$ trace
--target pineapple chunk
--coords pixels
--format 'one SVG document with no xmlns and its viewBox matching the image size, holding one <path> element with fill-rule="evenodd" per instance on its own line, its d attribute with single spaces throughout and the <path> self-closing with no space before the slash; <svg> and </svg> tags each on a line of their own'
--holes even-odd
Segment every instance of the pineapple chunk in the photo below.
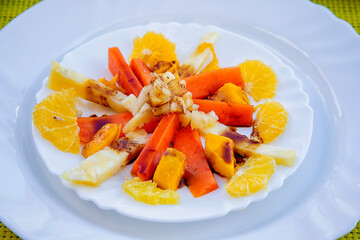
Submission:
<svg viewBox="0 0 360 240">
<path fill-rule="evenodd" d="M 123 100 L 116 103 L 117 104 L 121 106 L 134 115 L 136 115 L 135 114 L 137 110 L 137 104 L 138 100 L 134 94 L 130 94 L 130 95 L 124 98 Z M 112 106 L 111 103 L 110 106 Z"/>
<path fill-rule="evenodd" d="M 137 129 L 137 130 L 130 132 L 128 132 L 125 136 L 130 140 L 140 144 L 145 144 L 148 140 L 149 136 L 147 132 L 143 129 Z"/>
<path fill-rule="evenodd" d="M 90 79 L 87 83 L 86 87 L 87 93 L 86 98 L 83 99 L 102 105 L 106 107 L 109 107 L 118 112 L 124 112 L 128 110 L 120 102 L 127 98 L 127 95 L 126 95 L 121 92 L 105 85 L 92 79 Z"/>
<path fill-rule="evenodd" d="M 176 96 L 180 96 L 185 93 L 187 92 L 186 86 L 186 82 L 183 80 L 178 79 L 180 78 L 174 78 L 168 82 L 168 87 L 171 92 L 173 97 Z"/>
<path fill-rule="evenodd" d="M 205 137 L 205 154 L 211 166 L 216 172 L 225 177 L 230 179 L 234 175 L 235 171 L 235 165 L 236 161 L 234 155 L 234 144 L 232 140 L 226 137 L 212 134 L 207 134 Z"/>
<path fill-rule="evenodd" d="M 177 150 L 172 148 L 168 148 L 162 157 L 157 167 L 153 177 L 153 181 L 157 183 L 160 188 L 165 189 L 177 190 L 180 182 L 184 174 L 186 165 L 186 156 L 181 152 Z"/>
<path fill-rule="evenodd" d="M 92 80 L 94 80 L 73 70 L 65 67 L 56 61 L 53 60 L 51 63 L 51 69 L 47 84 L 47 87 L 56 91 L 60 91 L 62 89 L 74 88 L 76 93 L 78 97 L 85 99 L 87 98 L 87 92 L 86 88 L 88 81 Z"/>
<path fill-rule="evenodd" d="M 152 84 L 153 86 L 149 93 L 150 101 L 152 107 L 154 107 L 162 105 L 170 101 L 171 99 L 172 94 L 165 81 L 160 77 L 157 77 Z"/>
<path fill-rule="evenodd" d="M 225 83 L 221 88 L 217 90 L 213 96 L 209 99 L 214 100 L 228 102 L 244 104 L 250 104 L 249 100 L 244 90 L 240 87 L 232 83 Z"/>
<path fill-rule="evenodd" d="M 213 60 L 215 56 L 210 53 L 212 53 L 211 48 L 208 47 L 201 51 L 198 51 L 198 48 L 187 58 L 183 64 L 179 69 L 179 73 L 181 77 L 182 78 L 193 75 L 198 73 Z M 219 35 L 215 32 L 211 33 L 205 33 L 201 40 L 199 46 L 204 43 L 208 43 L 213 44 L 215 43 Z"/>
<path fill-rule="evenodd" d="M 260 144 L 254 152 L 254 155 L 272 156 L 275 160 L 277 165 L 283 165 L 289 167 L 293 166 L 294 163 L 296 158 L 296 154 L 295 150 L 284 149 L 279 147 L 264 144 Z"/>
<path fill-rule="evenodd" d="M 176 76 L 174 76 L 174 74 L 168 71 L 166 72 L 162 75 L 166 83 L 168 83 L 172 80 L 176 78 Z"/>
<path fill-rule="evenodd" d="M 121 125 L 112 123 L 113 124 L 107 124 L 102 127 L 94 136 L 92 140 L 85 145 L 82 150 L 82 155 L 86 158 L 107 146 L 111 144 L 117 139 L 118 139 L 121 133 Z"/>
<path fill-rule="evenodd" d="M 139 112 L 131 119 L 130 119 L 124 127 L 123 130 L 124 133 L 127 133 L 135 130 L 138 128 L 140 128 L 145 125 L 144 124 L 149 122 L 150 121 L 155 118 L 154 113 L 153 115 L 152 109 L 149 104 L 145 103 Z"/>
<path fill-rule="evenodd" d="M 119 151 L 108 146 L 103 149 L 97 152 L 84 160 L 78 165 L 74 166 L 71 170 L 66 171 L 62 174 L 62 178 L 76 184 L 81 184 L 93 186 L 97 186 L 106 180 L 120 170 L 120 168 L 128 163 L 128 159 L 129 153 L 125 151 Z"/>
<path fill-rule="evenodd" d="M 136 157 L 137 157 L 144 147 L 149 137 L 145 130 L 141 129 L 129 133 L 124 137 L 118 139 L 110 145 L 95 153 L 84 160 L 80 164 L 75 166 L 70 170 L 63 173 L 61 177 L 73 183 L 93 186 L 97 186 L 119 171 L 124 166 Z"/>
<path fill-rule="evenodd" d="M 230 131 L 229 127 L 221 123 L 217 122 L 214 125 L 206 128 L 200 128 L 199 131 L 202 136 L 205 136 L 210 133 L 218 135 L 221 135 L 227 131 Z"/>
<path fill-rule="evenodd" d="M 181 128 L 185 127 L 190 124 L 191 118 L 191 112 L 184 114 L 179 114 L 179 120 Z"/>
<path fill-rule="evenodd" d="M 168 102 L 164 104 L 153 108 L 152 111 L 155 117 L 159 116 L 164 115 L 170 113 L 171 108 L 171 104 L 172 103 Z"/>
<path fill-rule="evenodd" d="M 159 116 L 171 113 L 186 113 L 190 110 L 193 110 L 194 105 L 192 98 L 191 93 L 187 93 L 186 82 L 176 77 L 174 77 L 172 73 L 166 72 L 164 76 L 160 76 L 156 74 L 150 83 L 142 89 L 138 98 L 133 105 L 134 106 L 131 111 L 133 115 L 136 115 L 141 109 L 147 103 L 151 105 L 154 116 Z M 179 96 L 183 95 L 184 98 Z M 127 129 L 124 131 L 128 131 Z"/>
<path fill-rule="evenodd" d="M 183 101 L 184 99 L 186 109 L 189 111 L 198 110 L 193 108 L 194 103 L 193 101 L 191 92 L 186 92 L 186 93 L 182 95 Z"/>
<path fill-rule="evenodd" d="M 47 87 L 53 90 L 58 91 L 62 89 L 74 88 L 77 96 L 84 99 L 113 109 L 118 112 L 123 112 L 128 110 L 120 103 L 128 96 L 121 92 L 94 80 L 71 69 L 63 66 L 59 63 L 55 61 L 52 61 L 51 66 L 51 71 L 48 80 Z"/>
<path fill-rule="evenodd" d="M 114 142 L 111 146 L 111 148 L 116 149 L 120 151 L 125 151 L 129 153 L 128 160 L 129 161 L 130 161 L 138 156 L 144 147 L 149 138 L 149 137 L 145 130 L 141 129 L 140 129 L 133 132 L 130 132 L 126 134 L 126 136 L 119 139 Z"/>
<path fill-rule="evenodd" d="M 171 103 L 170 110 L 171 113 L 180 113 L 187 112 L 187 110 L 185 104 L 185 103 L 182 97 L 179 97 L 175 96 L 172 101 Z"/>
<path fill-rule="evenodd" d="M 190 123 L 192 129 L 197 129 L 202 130 L 200 129 L 212 127 L 216 125 L 218 118 L 218 116 L 212 111 L 208 113 L 206 113 L 199 111 L 193 111 L 188 113 L 182 114 L 179 115 L 179 119 L 181 124 L 181 126 L 185 127 L 186 126 Z"/>
<path fill-rule="evenodd" d="M 150 103 L 149 95 L 150 91 L 152 88 L 153 87 L 152 84 L 147 84 L 149 85 L 144 86 L 139 95 L 136 101 L 133 105 L 134 106 L 134 110 L 131 112 L 134 116 L 135 115 L 138 113 L 145 103 Z"/>
<path fill-rule="evenodd" d="M 277 164 L 286 166 L 290 167 L 294 164 L 296 157 L 296 152 L 293 150 L 284 149 L 280 147 L 257 143 L 254 142 L 247 137 L 243 135 L 228 130 L 222 133 L 222 135 L 231 139 L 232 139 L 235 145 L 234 148 L 236 153 L 240 155 L 248 157 L 261 155 L 264 156 L 269 156 L 274 158 Z"/>
</svg>

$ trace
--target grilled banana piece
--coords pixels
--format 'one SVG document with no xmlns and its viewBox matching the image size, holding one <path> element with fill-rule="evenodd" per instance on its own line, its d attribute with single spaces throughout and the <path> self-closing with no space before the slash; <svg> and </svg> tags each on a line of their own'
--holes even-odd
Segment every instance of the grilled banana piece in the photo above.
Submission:
<svg viewBox="0 0 360 240">
<path fill-rule="evenodd" d="M 97 186 L 101 183 L 105 181 L 110 177 L 120 170 L 122 166 L 126 165 L 128 163 L 128 159 L 129 153 L 123 150 L 119 151 L 109 146 L 108 146 L 103 149 L 90 156 L 74 167 L 70 170 L 63 173 L 62 176 L 65 179 L 73 183 L 77 184 L 81 184 L 93 186 Z"/>
<path fill-rule="evenodd" d="M 286 166 L 291 167 L 294 163 L 296 158 L 296 154 L 295 150 L 291 150 L 265 144 L 256 143 L 251 140 L 246 136 L 227 130 L 222 135 L 231 139 L 232 139 L 235 145 L 235 152 L 242 156 L 248 157 L 261 155 L 264 156 L 269 156 L 274 158 L 277 164 Z"/>
<path fill-rule="evenodd" d="M 118 112 L 123 112 L 128 110 L 126 106 L 121 102 L 128 96 L 123 93 L 95 80 L 90 78 L 62 65 L 56 61 L 52 61 L 51 66 L 51 71 L 48 80 L 47 87 L 53 90 L 58 91 L 64 88 L 74 88 L 77 96 L 81 98 L 95 103 L 100 104 L 106 107 L 110 107 Z"/>
<path fill-rule="evenodd" d="M 95 153 L 84 160 L 78 165 L 74 166 L 72 169 L 67 171 L 62 174 L 63 178 L 75 184 L 82 184 L 92 186 L 97 186 L 115 174 L 124 166 L 130 162 L 134 158 L 138 156 L 138 155 L 144 147 L 148 139 L 147 133 L 143 130 L 139 130 L 128 134 L 124 137 L 120 138 L 110 145 Z"/>
</svg>

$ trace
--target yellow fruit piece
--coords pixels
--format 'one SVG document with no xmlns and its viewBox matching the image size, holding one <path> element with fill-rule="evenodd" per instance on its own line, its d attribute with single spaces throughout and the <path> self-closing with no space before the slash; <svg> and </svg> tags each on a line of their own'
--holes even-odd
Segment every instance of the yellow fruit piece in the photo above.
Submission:
<svg viewBox="0 0 360 240">
<path fill-rule="evenodd" d="M 249 100 L 244 90 L 240 87 L 232 83 L 225 83 L 221 88 L 216 91 L 214 95 L 209 99 L 213 100 L 227 102 L 243 104 L 250 104 Z"/>
<path fill-rule="evenodd" d="M 143 60 L 151 69 L 160 61 L 169 62 L 174 62 L 172 61 L 178 62 L 176 53 L 175 52 L 175 44 L 171 42 L 166 38 L 162 34 L 149 31 L 142 38 L 136 37 L 133 42 L 134 46 L 133 50 L 130 56 L 130 59 L 135 58 L 139 58 Z"/>
<path fill-rule="evenodd" d="M 177 190 L 181 180 L 184 174 L 186 165 L 186 156 L 181 152 L 173 148 L 168 148 L 162 157 L 157 167 L 153 177 L 153 181 L 156 182 L 159 187 L 163 189 L 168 189 Z"/>
<path fill-rule="evenodd" d="M 234 155 L 234 145 L 233 141 L 229 138 L 209 133 L 205 137 L 205 154 L 211 166 L 215 171 L 221 175 L 230 179 L 234 175 L 235 169 L 235 163 L 236 161 Z"/>
<path fill-rule="evenodd" d="M 177 66 L 177 62 L 170 62 L 160 61 L 156 63 L 151 70 L 151 71 L 156 73 L 159 74 L 163 74 L 167 72 L 168 72 L 172 73 L 175 77 L 179 78 Z"/>
<path fill-rule="evenodd" d="M 197 49 L 196 51 L 197 53 L 201 53 L 206 51 L 206 49 L 210 49 L 212 54 L 212 60 L 200 73 L 210 72 L 211 71 L 215 70 L 219 68 L 218 64 L 218 60 L 215 52 L 214 47 L 212 43 L 205 42 L 201 44 L 200 44 Z"/>
<path fill-rule="evenodd" d="M 258 142 L 266 143 L 270 143 L 282 133 L 285 131 L 288 117 L 288 113 L 284 107 L 278 102 L 269 101 L 265 103 L 258 106 L 258 113 L 257 111 L 256 119 L 253 124 L 253 131 L 251 135 L 251 140 Z"/>
<path fill-rule="evenodd" d="M 222 126 L 218 124 L 215 129 L 210 129 L 211 132 L 215 132 L 231 139 L 234 141 L 234 151 L 241 156 L 245 157 L 258 156 L 266 156 L 273 157 L 278 165 L 283 165 L 289 167 L 293 166 L 296 159 L 296 154 L 295 150 L 287 149 L 282 148 L 277 146 L 273 146 L 266 144 L 260 144 L 250 140 L 247 136 L 239 134 L 228 129 L 224 130 Z"/>
<path fill-rule="evenodd" d="M 35 106 L 33 110 L 33 120 L 34 124 L 39 130 L 43 137 L 51 142 L 61 151 L 78 154 L 80 150 L 79 129 L 77 123 L 77 116 L 76 118 L 77 110 L 75 104 L 75 93 L 74 89 L 64 90 L 51 94 L 46 98 Z"/>
<path fill-rule="evenodd" d="M 92 186 L 97 186 L 101 183 L 105 181 L 116 173 L 125 165 L 129 162 L 129 153 L 124 150 L 119 150 L 108 146 L 103 149 L 95 153 L 81 162 L 80 164 L 73 167 L 72 169 L 65 172 L 62 175 L 63 178 L 73 183 L 78 184 L 82 184 Z"/>
<path fill-rule="evenodd" d="M 149 122 L 155 118 L 154 114 L 153 114 L 151 106 L 147 103 L 145 103 L 142 107 L 139 112 L 134 115 L 126 124 L 123 129 L 124 134 L 125 133 L 128 133 L 134 131 L 138 128 L 140 128 L 144 126 L 145 124 Z"/>
<path fill-rule="evenodd" d="M 245 91 L 249 93 L 257 102 L 262 99 L 273 98 L 276 92 L 276 88 L 278 81 L 275 73 L 271 67 L 266 65 L 260 60 L 247 60 L 239 65 L 241 70 L 243 79 L 245 84 Z"/>
<path fill-rule="evenodd" d="M 108 146 L 118 139 L 121 133 L 121 125 L 119 124 L 106 124 L 94 135 L 93 139 L 84 146 L 82 150 L 82 155 L 86 158 L 102 149 L 107 146 Z"/>
<path fill-rule="evenodd" d="M 190 124 L 192 129 L 198 129 L 199 131 L 216 126 L 218 122 L 218 116 L 212 111 L 208 113 L 203 112 L 201 111 L 193 110 L 193 111 L 182 114 L 179 115 L 179 120 L 182 126 L 184 127 Z"/>
<path fill-rule="evenodd" d="M 272 157 L 262 156 L 258 156 L 256 157 L 251 157 L 247 160 L 243 166 L 239 167 L 235 174 L 225 186 L 225 188 L 229 194 L 236 197 L 247 196 L 253 194 L 266 187 L 271 176 L 274 171 L 275 167 L 275 161 Z"/>
<path fill-rule="evenodd" d="M 84 99 L 88 98 L 87 88 L 89 84 L 87 83 L 92 80 L 88 77 L 71 69 L 66 67 L 55 61 L 51 61 L 51 69 L 47 84 L 47 87 L 53 90 L 58 91 L 62 89 L 68 89 L 72 88 L 75 90 L 76 96 Z"/>
<path fill-rule="evenodd" d="M 215 32 L 205 33 L 195 51 L 185 60 L 183 64 L 179 69 L 179 73 L 182 78 L 200 73 L 201 72 L 208 72 L 219 68 L 218 64 L 218 60 L 215 52 L 213 44 L 217 41 L 219 34 Z"/>
<path fill-rule="evenodd" d="M 76 96 L 95 103 L 100 104 L 106 107 L 110 107 L 118 112 L 123 112 L 129 110 L 123 100 L 125 100 L 128 96 L 112 87 L 108 86 L 112 84 L 117 80 L 113 78 L 111 81 L 106 84 L 100 83 L 104 80 L 99 81 L 89 78 L 84 75 L 62 65 L 55 61 L 51 61 L 51 71 L 48 80 L 47 87 L 53 90 L 58 91 L 62 89 L 67 89 L 74 88 Z"/>
<path fill-rule="evenodd" d="M 107 86 L 112 88 L 113 89 L 121 92 L 125 92 L 125 90 L 121 88 L 121 87 L 117 85 L 117 81 L 118 75 L 117 73 L 112 79 L 108 81 L 104 78 L 106 77 L 98 79 L 98 83 L 99 82 Z"/>
<path fill-rule="evenodd" d="M 135 178 L 127 179 L 122 186 L 123 190 L 134 198 L 135 200 L 154 205 L 161 204 L 179 204 L 180 195 L 176 191 L 168 189 L 164 190 L 158 188 L 156 183 L 151 181 L 152 180 L 147 181 L 143 181 L 137 177 Z"/>
</svg>

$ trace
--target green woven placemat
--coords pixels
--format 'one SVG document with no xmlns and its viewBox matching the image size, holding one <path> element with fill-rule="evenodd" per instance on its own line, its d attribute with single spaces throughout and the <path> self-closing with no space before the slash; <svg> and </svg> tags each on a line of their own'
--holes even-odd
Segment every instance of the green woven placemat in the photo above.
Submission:
<svg viewBox="0 0 360 240">
<path fill-rule="evenodd" d="M 39 0 L 0 0 L 0 29 L 3 27 L 14 18 L 21 13 L 32 6 L 41 1 Z"/>
<path fill-rule="evenodd" d="M 311 0 L 314 2 L 323 5 L 327 7 L 338 17 L 343 19 L 351 24 L 360 35 L 360 0 Z M 22 12 L 40 1 L 41 0 L 0 0 L 0 29 L 6 25 L 10 21 Z M 0 222 L 0 239 L 4 240 L 13 239 L 20 239 L 20 238 Z M 360 240 L 360 221 L 353 231 L 342 237 L 338 240 Z"/>
<path fill-rule="evenodd" d="M 317 3 L 325 6 L 329 8 L 337 17 L 342 19 L 348 22 L 354 27 L 356 31 L 360 34 L 360 0 L 311 0 L 315 3 Z"/>
</svg>

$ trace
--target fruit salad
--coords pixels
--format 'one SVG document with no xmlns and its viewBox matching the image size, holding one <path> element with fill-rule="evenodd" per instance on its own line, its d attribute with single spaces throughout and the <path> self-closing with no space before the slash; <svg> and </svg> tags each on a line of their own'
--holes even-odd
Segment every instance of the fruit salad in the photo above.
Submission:
<svg viewBox="0 0 360 240">
<path fill-rule="evenodd" d="M 288 113 L 281 103 L 270 100 L 275 96 L 278 82 L 275 71 L 260 60 L 247 60 L 235 66 L 219 67 L 220 60 L 216 54 L 215 44 L 219 36 L 213 32 L 205 34 L 198 45 L 183 63 L 178 60 L 175 44 L 160 33 L 148 32 L 143 35 L 135 38 L 131 55 L 126 59 L 118 47 L 109 46 L 107 67 L 113 75 L 112 79 L 92 79 L 53 60 L 46 86 L 54 92 L 35 106 L 33 112 L 33 122 L 43 137 L 62 151 L 82 155 L 83 161 L 61 174 L 62 178 L 74 184 L 96 187 L 120 171 L 124 171 L 124 166 L 131 165 L 131 178 L 124 179 L 124 184 L 119 187 L 119 191 L 124 191 L 136 200 L 151 204 L 176 204 L 180 202 L 178 187 L 185 184 L 195 199 L 219 189 L 215 174 L 227 180 L 225 190 L 233 197 L 248 196 L 264 189 L 278 165 L 290 167 L 294 164 L 296 154 L 294 150 L 272 146 L 271 143 L 286 130 Z M 82 117 L 76 106 L 76 97 L 113 109 L 117 114 L 98 116 Z M 239 134 L 236 128 L 252 128 L 252 133 L 248 136 Z"/>
</svg>

